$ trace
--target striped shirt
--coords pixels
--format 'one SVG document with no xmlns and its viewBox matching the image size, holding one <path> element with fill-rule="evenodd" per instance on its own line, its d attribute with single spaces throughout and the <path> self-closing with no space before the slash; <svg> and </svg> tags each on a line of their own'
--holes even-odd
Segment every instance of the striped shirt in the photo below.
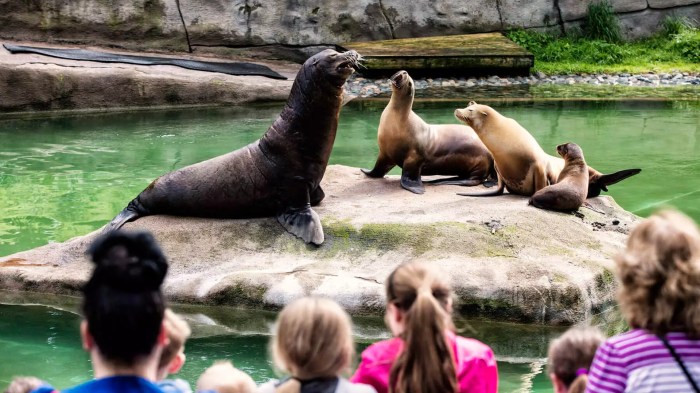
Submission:
<svg viewBox="0 0 700 393">
<path fill-rule="evenodd" d="M 642 329 L 635 329 L 626 333 L 615 336 L 604 342 L 597 351 L 589 372 L 589 380 L 586 392 L 593 393 L 602 392 L 606 393 L 629 392 L 641 393 L 646 392 L 693 392 L 692 387 L 682 370 L 669 351 L 658 337 Z M 669 333 L 666 337 L 669 342 L 681 359 L 697 384 L 700 384 L 700 340 L 691 340 L 683 333 Z"/>
</svg>

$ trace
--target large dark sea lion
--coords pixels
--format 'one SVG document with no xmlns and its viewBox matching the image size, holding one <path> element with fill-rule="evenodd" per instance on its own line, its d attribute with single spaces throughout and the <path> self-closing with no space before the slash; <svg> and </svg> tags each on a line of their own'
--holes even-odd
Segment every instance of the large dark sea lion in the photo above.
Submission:
<svg viewBox="0 0 700 393">
<path fill-rule="evenodd" d="M 320 244 L 325 240 L 319 216 L 311 209 L 325 197 L 319 184 L 324 174 L 334 143 L 343 94 L 343 85 L 358 64 L 360 57 L 355 50 L 341 53 L 328 49 L 308 59 L 297 74 L 286 105 L 276 120 L 259 140 L 230 153 L 188 166 L 157 178 L 108 224 L 107 230 L 119 228 L 125 223 L 142 216 L 160 214 L 224 218 L 238 218 L 275 216 L 288 231 L 309 243 Z"/>
<path fill-rule="evenodd" d="M 414 81 L 406 71 L 399 71 L 391 77 L 392 97 L 381 115 L 378 132 L 379 155 L 372 170 L 362 169 L 362 172 L 371 177 L 378 178 L 382 177 L 397 165 L 402 168 L 401 185 L 405 189 L 418 194 L 424 193 L 425 189 L 420 175 L 447 175 L 453 178 L 436 180 L 432 183 L 472 186 L 480 184 L 486 180 L 489 175 L 495 175 L 493 159 L 488 150 L 471 127 L 457 124 L 428 124 L 412 110 L 415 91 Z"/>
<path fill-rule="evenodd" d="M 587 196 L 589 180 L 589 171 L 580 147 L 573 143 L 565 143 L 557 146 L 557 152 L 565 160 L 565 165 L 559 174 L 557 182 L 539 190 L 529 199 L 529 204 L 542 209 L 561 211 L 572 211 L 578 209 L 585 201 Z"/>
<path fill-rule="evenodd" d="M 498 175 L 498 187 L 493 191 L 472 194 L 460 193 L 465 196 L 489 196 L 502 194 L 505 189 L 514 194 L 529 196 L 550 184 L 555 184 L 565 164 L 564 159 L 552 156 L 544 152 L 532 135 L 515 120 L 504 116 L 489 106 L 477 104 L 472 101 L 466 108 L 455 110 L 455 117 L 473 128 L 481 139 L 491 152 L 494 158 Z M 589 178 L 587 197 L 591 198 L 600 195 L 601 191 L 607 191 L 607 187 L 638 173 L 642 169 L 628 169 L 609 174 L 603 174 L 588 166 Z"/>
</svg>

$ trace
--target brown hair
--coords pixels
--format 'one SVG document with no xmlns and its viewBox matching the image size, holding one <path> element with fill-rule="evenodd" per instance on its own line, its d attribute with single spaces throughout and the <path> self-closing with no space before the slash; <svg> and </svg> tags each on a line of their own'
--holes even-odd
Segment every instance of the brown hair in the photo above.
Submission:
<svg viewBox="0 0 700 393">
<path fill-rule="evenodd" d="M 404 348 L 392 366 L 389 382 L 389 391 L 399 393 L 414 393 L 418 392 L 435 393 L 458 392 L 458 386 L 454 356 L 446 337 L 446 332 L 454 329 L 448 310 L 452 293 L 446 278 L 440 275 L 436 269 L 426 263 L 412 262 L 398 266 L 389 276 L 386 283 L 387 302 L 394 305 L 405 314 L 405 328 L 401 338 L 405 341 Z"/>
<path fill-rule="evenodd" d="M 169 342 L 163 349 L 159 363 L 159 369 L 168 366 L 183 348 L 186 340 L 191 334 L 190 328 L 186 321 L 176 314 L 170 309 L 166 309 L 164 313 L 163 322 Z"/>
<path fill-rule="evenodd" d="M 297 379 L 309 379 L 323 377 L 335 377 L 347 370 L 351 363 L 354 351 L 351 322 L 349 315 L 334 301 L 326 298 L 316 297 L 305 297 L 295 301 L 284 307 L 278 316 L 276 324 L 276 331 L 271 346 L 272 356 L 276 367 Z M 301 384 L 295 379 L 290 379 L 277 388 L 276 392 L 299 392 Z"/>
<path fill-rule="evenodd" d="M 692 338 L 700 338 L 700 233 L 695 223 L 685 215 L 675 211 L 669 210 L 657 213 L 640 223 L 632 232 L 628 240 L 626 250 L 616 258 L 617 266 L 617 273 L 622 285 L 618 293 L 618 299 L 622 311 L 630 327 L 645 329 L 656 335 L 663 335 L 672 331 L 683 332 Z"/>
<path fill-rule="evenodd" d="M 567 387 L 569 393 L 584 393 L 588 380 L 588 372 L 598 347 L 601 345 L 605 338 L 599 329 L 592 327 L 582 328 L 578 328 L 571 328 L 558 338 L 552 341 L 549 346 L 548 357 L 548 365 L 549 373 L 555 375 Z M 586 372 L 579 372 L 582 368 Z"/>
<path fill-rule="evenodd" d="M 238 369 L 236 369 L 230 361 L 218 361 L 204 371 L 197 381 L 196 386 L 196 391 L 201 391 L 212 390 L 218 393 L 254 393 L 257 387 L 255 383 L 249 375 Z"/>
</svg>

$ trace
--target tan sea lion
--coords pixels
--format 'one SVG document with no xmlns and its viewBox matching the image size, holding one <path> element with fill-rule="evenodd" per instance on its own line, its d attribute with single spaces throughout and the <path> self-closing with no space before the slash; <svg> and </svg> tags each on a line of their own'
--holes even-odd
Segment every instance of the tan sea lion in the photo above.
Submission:
<svg viewBox="0 0 700 393">
<path fill-rule="evenodd" d="M 398 164 L 402 169 L 401 182 L 402 188 L 420 194 L 426 192 L 420 175 L 442 175 L 455 177 L 433 181 L 429 183 L 465 185 L 470 186 L 481 184 L 491 175 L 495 176 L 493 157 L 471 127 L 457 124 L 432 125 L 427 123 L 412 110 L 416 86 L 407 71 L 399 71 L 391 77 L 392 96 L 389 103 L 381 115 L 378 132 L 379 155 L 372 170 L 362 169 L 362 172 L 371 177 L 378 178 L 382 177 Z"/>
<path fill-rule="evenodd" d="M 287 102 L 279 116 L 260 139 L 235 151 L 165 174 L 155 180 L 123 209 L 105 229 L 112 230 L 143 216 L 158 214 L 223 218 L 267 217 L 273 215 L 286 230 L 307 242 L 319 245 L 325 240 L 319 216 L 311 207 L 319 204 L 325 195 L 320 186 L 335 139 L 345 82 L 357 66 L 361 58 L 355 50 L 342 53 L 327 49 L 308 59 L 297 74 Z"/>
<path fill-rule="evenodd" d="M 556 183 L 545 187 L 539 190 L 530 198 L 529 203 L 535 207 L 549 210 L 564 211 L 570 211 L 578 209 L 585 201 L 588 193 L 589 175 L 589 171 L 583 155 L 582 149 L 577 145 L 573 143 L 566 143 L 557 146 L 557 152 L 565 160 L 565 165 L 560 172 Z"/>
<path fill-rule="evenodd" d="M 465 109 L 455 109 L 455 117 L 473 128 L 476 133 L 492 153 L 498 175 L 498 187 L 493 191 L 472 194 L 462 193 L 458 194 L 466 196 L 484 196 L 501 195 L 506 187 L 510 193 L 527 196 L 531 195 L 550 184 L 555 184 L 565 164 L 564 159 L 552 156 L 544 152 L 532 135 L 515 120 L 504 116 L 489 106 L 478 104 L 472 101 Z M 607 191 L 607 186 L 611 185 L 639 173 L 642 169 L 628 169 L 609 174 L 603 174 L 588 166 L 589 178 L 587 197 L 591 198 L 599 195 L 601 191 Z"/>
</svg>

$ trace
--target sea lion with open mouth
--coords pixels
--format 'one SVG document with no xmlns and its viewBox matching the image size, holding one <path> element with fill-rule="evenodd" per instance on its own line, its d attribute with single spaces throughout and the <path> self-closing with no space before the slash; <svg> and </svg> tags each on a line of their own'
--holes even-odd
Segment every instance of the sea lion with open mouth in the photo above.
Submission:
<svg viewBox="0 0 700 393">
<path fill-rule="evenodd" d="M 259 140 L 232 152 L 166 174 L 156 179 L 107 225 L 106 230 L 112 230 L 140 217 L 158 214 L 222 218 L 241 218 L 275 216 L 286 230 L 307 242 L 319 245 L 325 240 L 319 216 L 310 207 L 319 204 L 325 195 L 319 184 L 324 174 L 335 139 L 339 114 L 343 98 L 343 85 L 359 64 L 361 57 L 355 50 L 342 53 L 327 49 L 308 59 L 297 74 L 286 105 L 276 120 Z"/>
<path fill-rule="evenodd" d="M 471 127 L 458 124 L 428 124 L 412 110 L 415 91 L 414 81 L 406 71 L 399 71 L 391 77 L 392 97 L 381 115 L 378 132 L 379 155 L 372 170 L 361 169 L 368 177 L 381 178 L 396 165 L 402 168 L 401 182 L 402 188 L 420 195 L 426 191 L 420 176 L 438 175 L 453 176 L 449 178 L 434 180 L 429 183 L 471 186 L 482 184 L 490 175 L 495 178 L 493 157 Z"/>
</svg>

